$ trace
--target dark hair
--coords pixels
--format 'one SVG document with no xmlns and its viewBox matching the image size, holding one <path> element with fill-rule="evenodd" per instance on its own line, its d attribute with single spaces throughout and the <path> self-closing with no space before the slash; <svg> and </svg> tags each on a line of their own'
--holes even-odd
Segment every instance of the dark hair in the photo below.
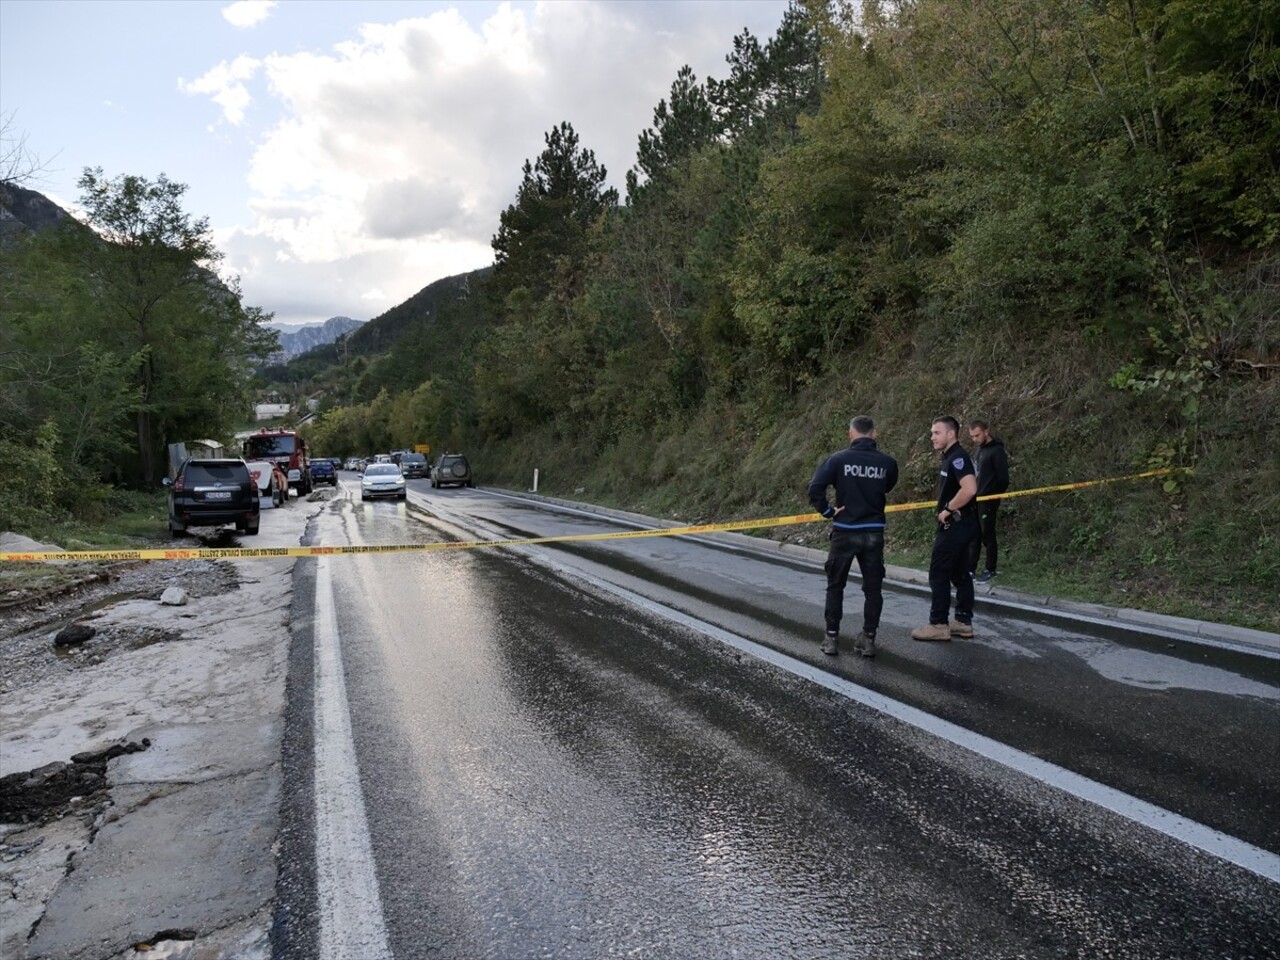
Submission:
<svg viewBox="0 0 1280 960">
<path fill-rule="evenodd" d="M 934 418 L 933 424 L 941 423 L 945 425 L 952 431 L 958 434 L 960 429 L 960 425 L 958 421 L 955 417 L 947 415 Z"/>
<path fill-rule="evenodd" d="M 974 419 L 969 421 L 969 428 L 974 429 L 989 430 L 990 426 L 988 421 L 980 419 Z"/>
<path fill-rule="evenodd" d="M 868 416 L 860 415 L 852 418 L 850 422 L 850 429 L 859 434 L 865 436 L 869 435 L 875 428 L 874 421 Z"/>
</svg>

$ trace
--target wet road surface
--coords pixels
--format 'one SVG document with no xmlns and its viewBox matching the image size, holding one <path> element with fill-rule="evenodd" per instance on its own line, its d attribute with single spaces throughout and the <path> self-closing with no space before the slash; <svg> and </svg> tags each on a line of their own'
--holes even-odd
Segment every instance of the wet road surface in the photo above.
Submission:
<svg viewBox="0 0 1280 960">
<path fill-rule="evenodd" d="M 379 902 L 388 950 L 398 957 L 557 957 L 1280 956 L 1277 884 L 734 649 L 659 614 L 668 607 L 1273 852 L 1280 848 L 1276 737 L 1280 737 L 1276 661 L 1140 638 L 1110 638 L 979 611 L 976 640 L 927 646 L 905 638 L 927 612 L 927 600 L 915 592 L 888 592 L 877 660 L 820 655 L 822 576 L 804 564 L 672 537 L 553 548 L 326 558 L 330 585 Z M 608 530 L 603 520 L 556 513 L 477 490 L 432 491 L 412 482 L 411 504 L 344 502 L 314 524 L 314 543 L 367 543 Z M 295 649 L 290 707 L 296 743 L 290 854 L 278 941 L 294 955 L 320 955 L 309 843 L 306 715 L 314 693 L 301 678 L 310 652 Z M 623 602 L 600 584 L 614 585 L 654 604 L 648 611 Z M 862 597 L 851 583 L 845 624 L 856 630 Z M 300 608 L 315 604 L 311 563 L 299 587 Z"/>
</svg>

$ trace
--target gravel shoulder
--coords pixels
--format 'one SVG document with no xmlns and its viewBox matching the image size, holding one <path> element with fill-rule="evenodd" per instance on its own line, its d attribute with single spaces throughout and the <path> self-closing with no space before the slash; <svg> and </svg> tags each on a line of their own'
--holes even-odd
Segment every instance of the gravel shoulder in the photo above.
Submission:
<svg viewBox="0 0 1280 960">
<path fill-rule="evenodd" d="M 268 957 L 276 872 L 284 701 L 294 558 L 168 562 L 77 568 L 71 589 L 6 593 L 0 623 L 0 874 L 0 958 L 83 960 L 195 960 Z M 333 494 L 326 490 L 262 513 L 261 533 L 241 546 L 298 546 L 307 523 Z M 233 535 L 209 533 L 207 546 L 237 546 Z"/>
</svg>

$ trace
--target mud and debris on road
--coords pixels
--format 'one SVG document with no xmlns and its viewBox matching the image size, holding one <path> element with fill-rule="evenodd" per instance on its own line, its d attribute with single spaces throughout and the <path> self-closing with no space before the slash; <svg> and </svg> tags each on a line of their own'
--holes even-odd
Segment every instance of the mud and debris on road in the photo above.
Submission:
<svg viewBox="0 0 1280 960">
<path fill-rule="evenodd" d="M 94 564 L 53 561 L 57 571 L 9 576 L 0 587 L 0 656 L 5 664 L 0 686 L 0 955 L 9 960 L 55 957 L 78 960 L 268 956 L 275 873 L 273 846 L 277 834 L 283 704 L 293 559 L 205 560 Z M 255 546 L 295 546 L 320 503 L 298 502 L 266 512 Z M 209 532 L 191 545 L 221 547 L 240 545 L 232 531 Z M 176 590 L 186 603 L 161 602 Z"/>
</svg>

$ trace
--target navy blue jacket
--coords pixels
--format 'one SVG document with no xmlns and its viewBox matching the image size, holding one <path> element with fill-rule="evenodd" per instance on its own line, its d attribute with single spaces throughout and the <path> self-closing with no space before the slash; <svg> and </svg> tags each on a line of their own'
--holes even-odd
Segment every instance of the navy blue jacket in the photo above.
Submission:
<svg viewBox="0 0 1280 960">
<path fill-rule="evenodd" d="M 938 487 L 937 512 L 942 512 L 960 490 L 960 482 L 964 476 L 976 476 L 972 459 L 960 443 L 956 441 L 942 456 Z M 977 506 L 972 500 L 955 513 L 948 520 L 977 521 Z"/>
<path fill-rule="evenodd" d="M 809 500 L 815 511 L 828 518 L 834 517 L 833 526 L 843 529 L 884 529 L 886 494 L 895 487 L 898 477 L 898 466 L 894 458 L 878 450 L 874 439 L 860 436 L 847 448 L 832 455 L 818 467 L 808 487 Z M 827 488 L 835 487 L 835 507 L 827 503 Z M 837 515 L 835 508 L 844 507 Z"/>
</svg>

